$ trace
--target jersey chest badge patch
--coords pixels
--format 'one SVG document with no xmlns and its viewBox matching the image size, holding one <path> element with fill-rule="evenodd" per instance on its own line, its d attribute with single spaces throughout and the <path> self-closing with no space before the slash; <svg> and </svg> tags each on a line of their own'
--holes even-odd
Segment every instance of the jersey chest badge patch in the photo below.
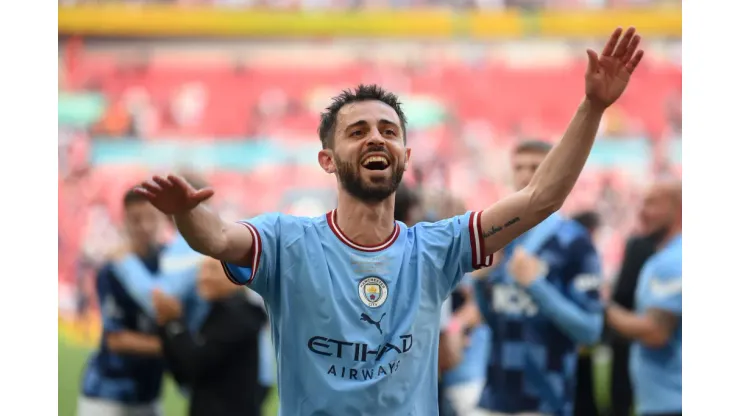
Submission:
<svg viewBox="0 0 740 416">
<path fill-rule="evenodd" d="M 387 299 L 388 293 L 388 289 L 386 283 L 381 278 L 373 276 L 362 278 L 359 284 L 358 288 L 360 300 L 367 306 L 372 308 L 376 308 L 384 304 Z"/>
</svg>

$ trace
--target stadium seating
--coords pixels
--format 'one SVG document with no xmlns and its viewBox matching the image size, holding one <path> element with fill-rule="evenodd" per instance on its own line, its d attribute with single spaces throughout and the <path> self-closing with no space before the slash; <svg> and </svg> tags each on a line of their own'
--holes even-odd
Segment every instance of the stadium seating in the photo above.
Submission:
<svg viewBox="0 0 740 416">
<path fill-rule="evenodd" d="M 213 52 L 211 48 L 155 48 L 146 56 L 114 49 L 92 48 L 66 52 L 59 61 L 65 106 L 60 103 L 60 127 L 88 133 L 72 143 L 88 143 L 75 153 L 77 159 L 87 156 L 91 167 L 81 180 L 60 180 L 60 280 L 74 281 L 87 232 L 91 206 L 105 206 L 112 224 L 119 222 L 121 193 L 151 172 L 177 169 L 179 164 L 205 165 L 209 180 L 218 190 L 215 202 L 245 216 L 271 210 L 289 210 L 296 206 L 331 206 L 333 179 L 315 167 L 317 115 L 333 93 L 361 82 L 378 82 L 398 92 L 405 101 L 411 122 L 409 141 L 415 151 L 414 165 L 430 175 L 443 170 L 443 185 L 464 198 L 469 207 L 481 207 L 506 193 L 507 168 L 505 155 L 518 137 L 556 138 L 565 128 L 582 93 L 583 57 L 569 49 L 529 46 L 531 52 L 544 54 L 545 58 L 521 56 L 520 49 L 499 47 L 492 56 L 471 58 L 468 53 L 431 51 L 412 58 L 396 51 L 374 64 L 341 51 L 314 45 L 307 53 L 299 48 L 283 50 L 279 60 L 263 48 L 249 60 L 240 60 L 240 53 Z M 614 267 L 624 238 L 631 230 L 630 212 L 635 208 L 642 179 L 657 157 L 655 144 L 674 134 L 668 105 L 680 108 L 681 66 L 665 58 L 645 61 L 619 105 L 607 114 L 600 141 L 585 175 L 566 205 L 566 212 L 593 208 L 620 214 L 608 219 L 601 243 L 609 267 Z M 610 206 L 603 206 L 609 192 L 616 196 Z M 310 202 L 294 193 L 307 190 Z"/>
</svg>

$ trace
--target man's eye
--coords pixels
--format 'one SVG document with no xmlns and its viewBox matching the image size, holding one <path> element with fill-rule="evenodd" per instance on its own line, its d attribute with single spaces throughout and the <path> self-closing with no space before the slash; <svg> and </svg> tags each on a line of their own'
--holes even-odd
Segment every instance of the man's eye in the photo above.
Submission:
<svg viewBox="0 0 740 416">
<path fill-rule="evenodd" d="M 394 135 L 397 133 L 393 130 L 391 129 L 387 129 L 389 130 L 386 130 L 386 134 L 390 135 Z"/>
</svg>

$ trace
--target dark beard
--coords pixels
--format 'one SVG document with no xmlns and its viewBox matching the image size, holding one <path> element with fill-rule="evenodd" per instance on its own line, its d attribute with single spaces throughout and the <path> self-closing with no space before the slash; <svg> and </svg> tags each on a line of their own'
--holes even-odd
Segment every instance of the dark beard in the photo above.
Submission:
<svg viewBox="0 0 740 416">
<path fill-rule="evenodd" d="M 355 167 L 352 163 L 346 162 L 336 158 L 337 172 L 341 184 L 348 193 L 359 200 L 368 203 L 377 203 L 383 201 L 395 192 L 402 180 L 404 170 L 402 166 L 391 166 L 392 174 L 390 180 L 384 180 L 384 183 L 375 183 L 371 186 L 366 185 L 360 175 L 359 169 Z"/>
</svg>

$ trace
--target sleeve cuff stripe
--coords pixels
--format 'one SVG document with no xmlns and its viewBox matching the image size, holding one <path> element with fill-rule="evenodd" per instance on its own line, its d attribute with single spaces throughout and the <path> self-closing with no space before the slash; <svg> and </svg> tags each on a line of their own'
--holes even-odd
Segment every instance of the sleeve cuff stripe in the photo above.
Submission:
<svg viewBox="0 0 740 416">
<path fill-rule="evenodd" d="M 252 256 L 252 261 L 251 274 L 246 284 L 251 284 L 256 275 L 259 265 L 261 257 L 262 251 L 262 243 L 260 235 L 256 228 L 253 225 L 246 222 L 238 222 L 245 226 L 249 230 L 252 235 L 253 239 Z"/>
<path fill-rule="evenodd" d="M 247 285 L 251 284 L 255 277 L 258 269 L 262 252 L 262 244 L 260 235 L 256 228 L 252 225 L 246 222 L 237 222 L 246 227 L 252 235 L 253 241 L 253 245 L 250 254 L 252 254 L 251 259 L 251 273 L 248 279 L 245 283 L 240 283 L 230 271 L 228 266 L 225 262 L 221 262 L 225 273 L 228 279 L 233 283 L 239 285 Z"/>
<path fill-rule="evenodd" d="M 243 286 L 244 284 L 237 281 L 238 280 L 234 277 L 226 263 L 227 262 L 221 261 L 221 264 L 225 274 L 229 281 L 236 285 Z"/>
<path fill-rule="evenodd" d="M 480 217 L 482 213 L 478 212 L 474 212 L 470 214 L 469 227 L 470 239 L 472 254 L 472 264 L 474 269 L 480 268 L 483 262 L 481 246 L 482 248 L 482 237 Z"/>
</svg>

